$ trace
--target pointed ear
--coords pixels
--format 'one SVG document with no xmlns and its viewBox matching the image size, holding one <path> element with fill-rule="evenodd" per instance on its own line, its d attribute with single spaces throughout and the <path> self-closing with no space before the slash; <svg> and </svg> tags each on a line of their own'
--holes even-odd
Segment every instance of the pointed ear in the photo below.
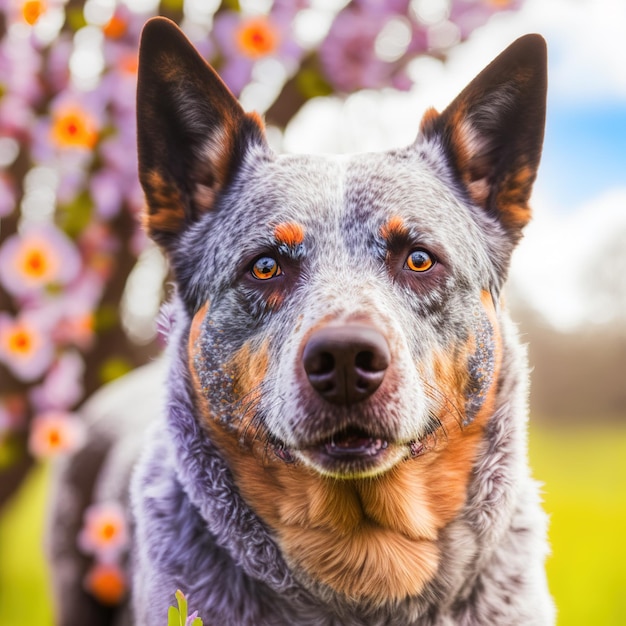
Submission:
<svg viewBox="0 0 626 626">
<path fill-rule="evenodd" d="M 478 75 L 440 115 L 431 109 L 422 120 L 421 139 L 439 144 L 445 152 L 455 172 L 464 186 L 472 201 L 500 221 L 515 243 L 521 235 L 521 230 L 530 219 L 528 202 L 540 159 L 544 132 L 547 78 L 545 41 L 540 35 L 527 35 L 515 41 Z"/>
<path fill-rule="evenodd" d="M 166 18 L 153 18 L 146 23 L 141 37 L 137 97 L 137 121 L 139 176 L 147 201 L 145 223 L 150 236 L 167 249 L 182 231 L 203 213 L 212 209 L 219 192 L 227 186 L 252 144 L 266 146 L 262 122 L 256 114 L 246 114 L 217 74 L 204 60 L 177 26 Z"/>
</svg>

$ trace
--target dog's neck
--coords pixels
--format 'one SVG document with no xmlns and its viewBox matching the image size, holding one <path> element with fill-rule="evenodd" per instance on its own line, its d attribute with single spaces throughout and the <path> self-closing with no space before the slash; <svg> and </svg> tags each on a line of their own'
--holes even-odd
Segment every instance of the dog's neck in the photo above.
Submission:
<svg viewBox="0 0 626 626">
<path fill-rule="evenodd" d="M 250 506 L 273 531 L 276 540 L 289 565 L 304 578 L 327 586 L 340 595 L 371 605 L 379 605 L 419 594 L 438 569 L 440 552 L 437 541 L 440 532 L 459 512 L 465 503 L 468 483 L 482 437 L 483 424 L 478 420 L 464 430 L 462 437 L 444 437 L 424 455 L 407 461 L 378 477 L 346 480 L 324 477 L 299 464 L 288 465 L 268 457 L 263 442 L 253 443 L 253 450 L 242 451 L 238 440 L 216 423 L 209 426 L 211 436 L 225 456 L 239 491 Z"/>
</svg>

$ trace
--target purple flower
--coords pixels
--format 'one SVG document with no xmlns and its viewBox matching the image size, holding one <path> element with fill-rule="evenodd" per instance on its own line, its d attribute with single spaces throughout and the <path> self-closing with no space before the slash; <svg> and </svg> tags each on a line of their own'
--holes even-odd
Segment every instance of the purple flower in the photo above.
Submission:
<svg viewBox="0 0 626 626">
<path fill-rule="evenodd" d="M 379 59 L 375 51 L 376 40 L 384 24 L 384 20 L 356 6 L 350 5 L 338 14 L 332 25 L 327 37 L 319 48 L 319 57 L 326 77 L 337 90 L 345 92 L 352 92 L 361 88 L 377 88 L 389 84 L 394 65 Z"/>
<path fill-rule="evenodd" d="M 224 64 L 219 69 L 221 77 L 235 95 L 239 95 L 244 86 L 250 81 L 254 64 L 260 59 L 268 57 L 277 58 L 289 64 L 301 56 L 303 50 L 294 42 L 291 31 L 291 13 L 282 10 L 268 15 L 244 16 L 238 13 L 226 11 L 217 16 L 214 23 L 213 35 L 224 59 Z"/>
<path fill-rule="evenodd" d="M 89 187 L 91 196 L 94 201 L 97 215 L 101 218 L 107 221 L 116 216 L 119 212 L 123 202 L 123 191 L 119 183 L 119 174 L 110 169 L 101 169 L 90 177 Z"/>
<path fill-rule="evenodd" d="M 55 457 L 61 454 L 67 454 L 79 448 L 84 443 L 86 431 L 85 426 L 81 419 L 75 414 L 59 411 L 49 411 L 36 416 L 31 425 L 29 440 L 28 444 L 31 454 L 37 458 L 44 459 Z"/>
<path fill-rule="evenodd" d="M 68 409 L 77 403 L 83 395 L 82 379 L 84 371 L 84 361 L 77 351 L 70 351 L 62 354 L 54 363 L 48 371 L 42 384 L 31 390 L 30 399 L 36 411 L 41 412 L 53 409 Z"/>
<path fill-rule="evenodd" d="M 65 167 L 71 169 L 77 167 L 85 169 L 93 159 L 94 149 L 100 138 L 102 129 L 107 121 L 105 108 L 106 104 L 97 92 L 81 93 L 67 90 L 51 102 L 47 116 L 41 118 L 32 133 L 32 144 L 31 149 L 34 160 L 40 163 L 49 163 L 61 170 Z"/>
<path fill-rule="evenodd" d="M 128 524 L 125 511 L 119 503 L 113 502 L 102 502 L 91 505 L 85 512 L 83 526 L 77 538 L 79 547 L 84 553 L 96 555 L 99 559 L 108 562 L 113 562 L 128 548 L 129 538 Z"/>
<path fill-rule="evenodd" d="M 3 135 L 14 137 L 26 142 L 30 136 L 34 125 L 35 118 L 32 109 L 21 98 L 10 93 L 8 93 L 0 99 L 0 130 Z"/>
<path fill-rule="evenodd" d="M 471 32 L 477 28 L 485 24 L 494 13 L 504 10 L 514 10 L 519 8 L 522 4 L 522 0 L 452 0 L 450 10 L 449 20 L 458 26 L 462 40 L 466 39 Z"/>
<path fill-rule="evenodd" d="M 39 76 L 42 68 L 42 58 L 38 51 L 34 49 L 30 39 L 22 35 L 8 33 L 0 44 L 0 77 L 4 90 L 24 102 L 29 107 L 37 103 L 43 93 L 42 86 Z"/>
<path fill-rule="evenodd" d="M 0 312 L 0 359 L 18 379 L 27 382 L 38 379 L 48 368 L 54 356 L 54 348 L 50 339 L 49 330 L 49 325 L 42 315 L 31 312 L 24 312 L 14 318 L 7 314 Z"/>
<path fill-rule="evenodd" d="M 0 249 L 0 282 L 8 292 L 17 297 L 30 295 L 52 285 L 66 285 L 76 277 L 81 267 L 80 256 L 72 241 L 61 231 L 51 224 L 38 224 L 29 227 L 21 233 L 9 236 Z"/>
</svg>

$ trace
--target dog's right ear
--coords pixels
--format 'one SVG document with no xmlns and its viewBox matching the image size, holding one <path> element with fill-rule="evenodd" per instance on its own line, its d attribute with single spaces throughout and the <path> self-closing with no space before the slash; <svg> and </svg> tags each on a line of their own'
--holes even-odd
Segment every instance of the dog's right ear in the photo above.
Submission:
<svg viewBox="0 0 626 626">
<path fill-rule="evenodd" d="M 262 122 L 256 114 L 246 114 L 240 105 L 216 73 L 200 55 L 178 27 L 167 18 L 156 17 L 147 22 L 142 33 L 139 57 L 137 100 L 137 123 L 139 176 L 147 201 L 145 223 L 149 235 L 167 250 L 186 227 L 212 208 L 219 192 L 227 186 L 252 145 L 266 145 Z"/>
<path fill-rule="evenodd" d="M 530 217 L 529 199 L 540 159 L 543 139 L 546 107 L 546 44 L 541 36 L 532 34 L 520 38 L 513 43 L 480 73 L 440 115 L 431 109 L 422 121 L 420 140 L 437 144 L 446 156 L 454 172 L 465 188 L 470 199 L 501 224 L 513 242 L 517 241 Z"/>
</svg>

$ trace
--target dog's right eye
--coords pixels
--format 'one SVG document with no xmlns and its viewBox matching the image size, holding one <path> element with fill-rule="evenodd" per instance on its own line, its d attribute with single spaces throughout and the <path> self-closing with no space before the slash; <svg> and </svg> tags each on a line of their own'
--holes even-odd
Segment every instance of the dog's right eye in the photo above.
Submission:
<svg viewBox="0 0 626 626">
<path fill-rule="evenodd" d="M 265 280 L 270 279 L 282 274 L 282 271 L 279 264 L 273 257 L 263 256 L 256 260 L 251 269 L 251 273 L 253 277 L 259 280 Z"/>
<path fill-rule="evenodd" d="M 420 273 L 425 272 L 431 269 L 435 263 L 434 259 L 425 249 L 417 249 L 410 254 L 406 260 L 406 267 L 411 271 Z"/>
</svg>

